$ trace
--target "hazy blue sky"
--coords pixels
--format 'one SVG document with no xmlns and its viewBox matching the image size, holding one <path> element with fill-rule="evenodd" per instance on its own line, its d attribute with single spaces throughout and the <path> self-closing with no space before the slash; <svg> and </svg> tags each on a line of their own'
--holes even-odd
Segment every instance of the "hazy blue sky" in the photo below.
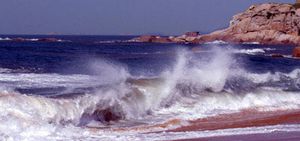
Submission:
<svg viewBox="0 0 300 141">
<path fill-rule="evenodd" d="M 115 34 L 119 35 L 134 34 L 156 33 L 165 34 L 180 34 L 186 31 L 196 31 L 209 32 L 227 26 L 232 15 L 244 11 L 251 5 L 256 3 L 273 2 L 278 2 L 293 3 L 295 0 L 1 0 L 0 5 L 0 34 L 47 34 L 51 33 L 62 34 L 89 34 L 110 35 Z"/>
</svg>

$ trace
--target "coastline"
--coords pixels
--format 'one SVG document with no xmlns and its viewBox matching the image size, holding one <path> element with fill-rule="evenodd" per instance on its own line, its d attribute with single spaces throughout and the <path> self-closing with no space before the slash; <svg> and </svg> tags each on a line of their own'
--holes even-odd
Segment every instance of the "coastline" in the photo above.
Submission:
<svg viewBox="0 0 300 141">
<path fill-rule="evenodd" d="M 153 35 L 143 35 L 128 41 L 132 42 L 139 42 L 162 43 L 167 43 L 190 44 L 203 44 L 209 42 L 219 41 L 226 42 L 232 44 L 255 43 L 273 45 L 277 45 L 281 44 L 286 45 L 300 45 L 300 10 L 291 4 L 266 3 L 266 4 L 253 5 L 245 11 L 234 16 L 230 22 L 229 27 L 225 29 L 215 31 L 211 33 L 202 35 L 198 32 L 188 32 L 180 36 L 170 36 L 166 37 Z"/>
</svg>

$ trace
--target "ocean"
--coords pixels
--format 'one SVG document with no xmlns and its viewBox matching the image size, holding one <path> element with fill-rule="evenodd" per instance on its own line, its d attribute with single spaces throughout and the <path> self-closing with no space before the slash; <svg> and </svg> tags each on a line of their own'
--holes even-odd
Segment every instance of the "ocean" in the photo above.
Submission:
<svg viewBox="0 0 300 141">
<path fill-rule="evenodd" d="M 299 139 L 300 125 L 300 60 L 291 56 L 294 46 L 286 45 L 261 45 L 256 43 L 240 44 L 229 44 L 218 41 L 199 45 L 193 44 L 166 44 L 125 42 L 135 36 L 46 36 L 24 35 L 0 35 L 0 140 L 107 140 L 183 140 L 187 139 L 196 140 L 255 140 L 259 138 L 268 140 L 283 139 L 295 140 Z"/>
</svg>

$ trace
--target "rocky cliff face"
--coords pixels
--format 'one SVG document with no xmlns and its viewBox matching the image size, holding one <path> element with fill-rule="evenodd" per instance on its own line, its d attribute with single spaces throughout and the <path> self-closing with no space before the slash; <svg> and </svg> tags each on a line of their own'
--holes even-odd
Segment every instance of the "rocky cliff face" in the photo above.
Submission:
<svg viewBox="0 0 300 141">
<path fill-rule="evenodd" d="M 239 43 L 244 42 L 258 42 L 264 44 L 300 44 L 300 9 L 295 9 L 292 5 L 288 4 L 263 4 L 261 5 L 254 5 L 244 12 L 239 14 L 235 15 L 230 23 L 229 28 L 219 31 L 217 31 L 199 38 L 199 42 L 207 40 L 221 40 L 229 42 Z"/>
<path fill-rule="evenodd" d="M 230 26 L 226 29 L 221 30 L 208 34 L 204 35 L 196 34 L 186 34 L 181 36 L 175 37 L 163 37 L 166 39 L 162 40 L 160 36 L 160 42 L 165 40 L 169 42 L 182 43 L 200 43 L 209 42 L 217 40 L 220 40 L 232 43 L 257 42 L 264 44 L 293 44 L 300 45 L 300 9 L 295 8 L 292 4 L 280 4 L 270 3 L 268 4 L 254 5 L 244 12 L 236 15 L 233 18 L 230 22 Z M 142 41 L 138 37 L 136 41 Z"/>
</svg>

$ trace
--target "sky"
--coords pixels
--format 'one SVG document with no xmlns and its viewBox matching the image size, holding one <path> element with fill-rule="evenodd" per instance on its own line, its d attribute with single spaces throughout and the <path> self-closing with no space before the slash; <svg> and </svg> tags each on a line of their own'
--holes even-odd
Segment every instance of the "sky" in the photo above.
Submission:
<svg viewBox="0 0 300 141">
<path fill-rule="evenodd" d="M 232 16 L 245 10 L 253 4 L 269 2 L 294 3 L 295 0 L 0 0 L 0 34 L 38 34 L 89 35 L 133 35 L 148 34 L 177 35 L 189 31 L 198 31 L 206 33 L 219 29 L 227 27 Z"/>
</svg>

